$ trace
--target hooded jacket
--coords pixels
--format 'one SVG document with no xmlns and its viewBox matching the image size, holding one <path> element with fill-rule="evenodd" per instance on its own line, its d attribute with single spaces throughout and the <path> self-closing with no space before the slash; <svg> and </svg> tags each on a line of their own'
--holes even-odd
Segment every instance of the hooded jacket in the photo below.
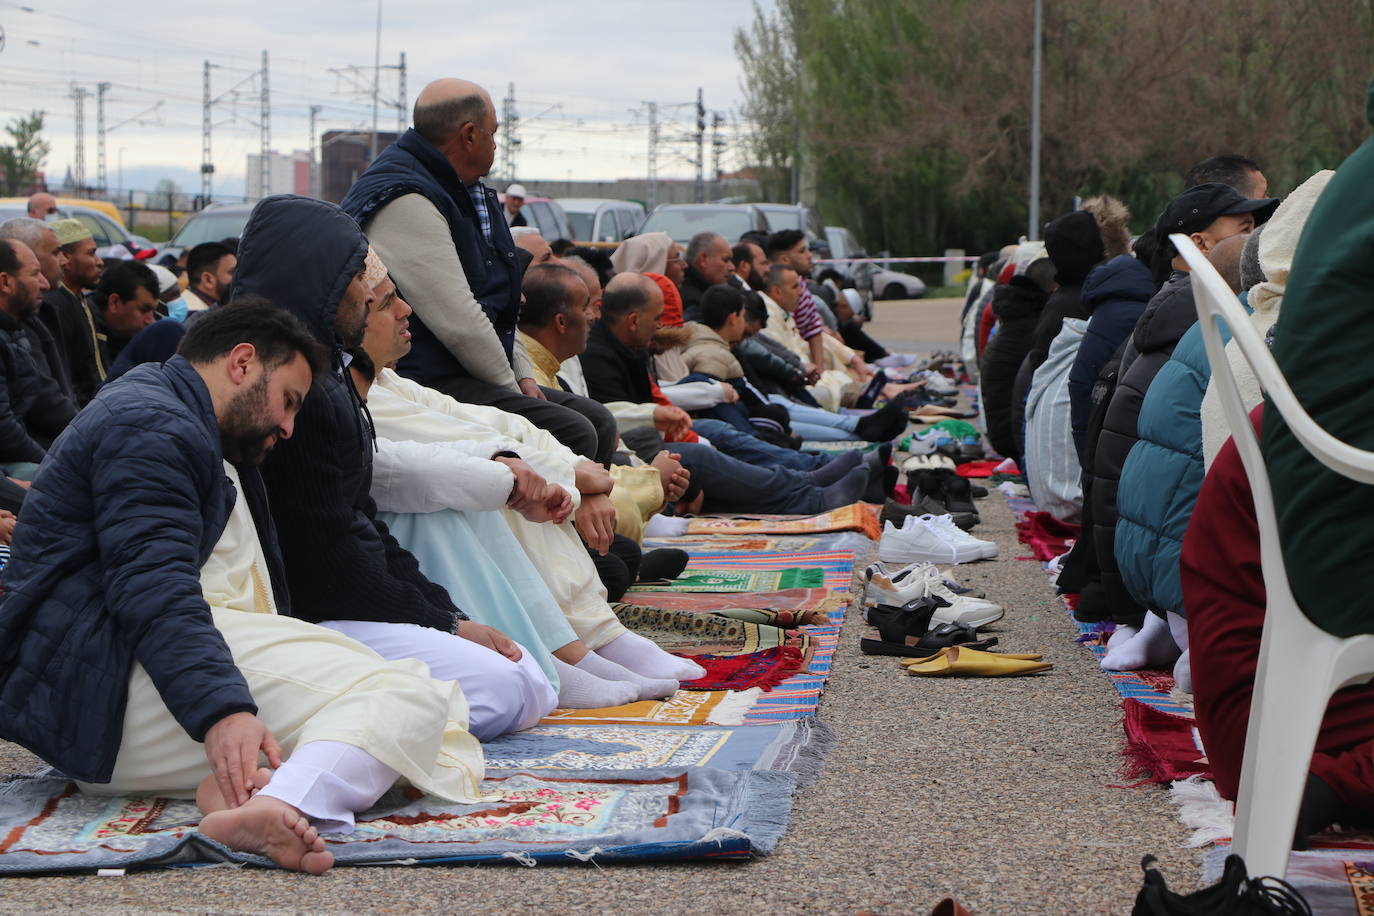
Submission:
<svg viewBox="0 0 1374 916">
<path fill-rule="evenodd" d="M 1121 581 L 1116 561 L 1115 537 L 1118 518 L 1117 489 L 1126 457 L 1138 439 L 1137 422 L 1142 402 L 1157 373 L 1168 360 L 1180 338 L 1197 320 L 1189 274 L 1176 270 L 1169 281 L 1149 303 L 1125 345 L 1118 373 L 1118 381 L 1107 408 L 1094 454 L 1092 487 L 1094 536 L 1107 602 L 1114 612 L 1139 617 L 1139 607 Z"/>
<path fill-rule="evenodd" d="M 1075 524 L 1080 521 L 1082 504 L 1081 469 L 1070 435 L 1067 377 L 1083 337 L 1087 321 L 1077 318 L 1065 318 L 1059 335 L 1053 341 L 1047 358 L 1034 373 L 1026 403 L 1026 458 L 1024 470 L 1031 495 L 1037 506 L 1062 521 Z"/>
<path fill-rule="evenodd" d="M 1083 282 L 1082 304 L 1091 317 L 1069 374 L 1069 392 L 1073 438 L 1081 463 L 1087 468 L 1085 438 L 1092 407 L 1092 393 L 1101 371 L 1131 333 L 1155 291 L 1149 266 L 1130 255 L 1120 255 L 1094 269 Z"/>
<path fill-rule="evenodd" d="M 1019 458 L 1014 428 L 1022 423 L 1021 416 L 1014 416 L 1013 391 L 1017 374 L 1031 344 L 1034 332 L 1047 299 L 1047 294 L 1025 276 L 1016 276 L 1008 283 L 997 288 L 992 301 L 992 308 L 997 318 L 997 330 L 984 351 L 980 370 L 982 399 L 989 443 L 995 451 L 1005 457 Z"/>
<path fill-rule="evenodd" d="M 1014 419 L 1013 430 L 1019 454 L 1025 453 L 1024 424 L 1026 400 L 1034 373 L 1047 358 L 1051 344 L 1059 336 L 1065 318 L 1088 318 L 1090 313 L 1081 301 L 1083 283 L 1091 270 L 1104 259 L 1105 252 L 1096 217 L 1086 210 L 1077 210 L 1048 223 L 1045 230 L 1046 253 L 1055 266 L 1057 287 L 1048 297 L 1031 337 L 1030 346 L 1018 371 L 1013 389 Z"/>
<path fill-rule="evenodd" d="M 1272 354 L 1294 394 L 1317 424 L 1340 440 L 1360 449 L 1374 449 L 1374 428 L 1369 421 L 1374 380 L 1374 325 L 1369 320 L 1369 302 L 1374 276 L 1371 242 L 1374 237 L 1374 141 L 1371 137 L 1341 164 L 1309 215 L 1292 262 Z M 1374 487 L 1358 484 L 1321 464 L 1296 438 L 1276 409 L 1266 407 L 1262 447 L 1272 486 L 1280 540 L 1287 569 L 1302 572 L 1289 577 L 1295 599 L 1314 623 L 1338 637 L 1370 632 L 1368 587 L 1363 563 L 1374 554 L 1374 527 L 1367 522 L 1374 513 Z M 1374 87 L 1371 83 L 1366 114 L 1374 124 Z"/>
<path fill-rule="evenodd" d="M 192 739 L 200 741 L 212 724 L 235 712 L 257 712 L 252 696 L 213 620 L 201 591 L 200 570 L 222 534 L 236 495 L 224 472 L 218 424 L 206 385 L 189 363 L 177 356 L 165 364 L 140 366 L 98 394 L 50 450 L 29 491 L 4 574 L 4 594 L 0 601 L 0 737 L 23 745 L 73 779 L 108 783 L 121 745 L 130 672 L 136 661 L 147 671 L 166 706 Z"/>
<path fill-rule="evenodd" d="M 451 632 L 463 617 L 442 588 L 424 577 L 412 555 L 400 547 L 377 516 L 370 493 L 373 443 L 369 420 L 341 360 L 341 346 L 334 328 L 335 317 L 349 282 L 362 268 L 368 245 L 357 224 L 335 205 L 307 198 L 279 194 L 257 204 L 242 235 L 231 296 L 247 293 L 263 296 L 296 315 L 335 356 L 340 372 L 317 380 L 296 418 L 294 435 L 276 444 L 262 468 L 286 565 L 292 615 L 313 622 L 331 619 L 351 619 L 414 624 Z"/>
<path fill-rule="evenodd" d="M 691 372 L 704 374 L 720 380 L 733 380 L 744 376 L 744 371 L 729 344 L 716 331 L 701 323 L 691 322 L 687 326 L 691 333 L 690 341 L 682 354 Z"/>
</svg>

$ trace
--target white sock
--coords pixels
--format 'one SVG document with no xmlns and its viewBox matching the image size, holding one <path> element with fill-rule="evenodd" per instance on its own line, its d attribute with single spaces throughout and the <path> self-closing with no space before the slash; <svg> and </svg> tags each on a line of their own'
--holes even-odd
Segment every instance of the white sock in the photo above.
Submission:
<svg viewBox="0 0 1374 916">
<path fill-rule="evenodd" d="M 614 707 L 637 701 L 639 693 L 638 686 L 623 680 L 607 680 L 577 666 L 570 665 L 554 657 L 553 663 L 560 679 L 558 706 L 564 708 L 587 709 Z"/>
<path fill-rule="evenodd" d="M 645 677 L 593 652 L 589 652 L 576 667 L 604 679 L 626 682 L 636 690 L 638 700 L 645 700 L 665 698 L 675 693 L 680 686 L 676 679 L 660 679 Z"/>
<path fill-rule="evenodd" d="M 645 523 L 643 535 L 647 538 L 660 538 L 681 536 L 686 534 L 690 523 L 688 519 L 672 516 L 665 516 L 661 514 L 655 514 Z"/>
<path fill-rule="evenodd" d="M 1176 689 L 1188 694 L 1193 694 L 1190 660 L 1190 652 L 1185 648 L 1173 668 Z"/>
<path fill-rule="evenodd" d="M 705 669 L 691 661 L 672 655 L 648 639 L 633 632 L 626 632 L 595 651 L 599 655 L 644 677 L 652 679 L 695 680 L 705 676 Z"/>
<path fill-rule="evenodd" d="M 1154 613 L 1146 613 L 1143 626 L 1136 636 L 1114 648 L 1110 647 L 1101 662 L 1101 667 L 1106 670 L 1127 671 L 1150 667 L 1161 667 L 1174 664 L 1180 654 L 1180 649 L 1174 641 L 1165 619 Z"/>
<path fill-rule="evenodd" d="M 1107 652 L 1110 653 L 1114 648 L 1118 648 L 1139 633 L 1139 628 L 1127 625 L 1118 625 L 1108 638 L 1107 645 Z"/>
</svg>

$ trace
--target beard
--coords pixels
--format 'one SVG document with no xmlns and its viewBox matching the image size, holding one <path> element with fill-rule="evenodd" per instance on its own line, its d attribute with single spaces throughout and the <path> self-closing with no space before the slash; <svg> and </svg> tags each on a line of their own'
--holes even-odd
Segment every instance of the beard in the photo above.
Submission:
<svg viewBox="0 0 1374 916">
<path fill-rule="evenodd" d="M 233 464 L 243 466 L 257 466 L 263 462 L 272 446 L 267 440 L 276 431 L 277 425 L 264 419 L 267 412 L 269 373 L 264 373 L 257 383 L 247 390 L 235 396 L 229 403 L 219 424 L 223 458 Z"/>
</svg>

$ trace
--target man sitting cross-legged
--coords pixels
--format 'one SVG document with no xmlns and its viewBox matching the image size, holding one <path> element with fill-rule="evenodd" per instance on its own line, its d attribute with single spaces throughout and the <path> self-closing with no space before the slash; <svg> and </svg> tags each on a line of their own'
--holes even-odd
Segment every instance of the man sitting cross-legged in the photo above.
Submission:
<svg viewBox="0 0 1374 916">
<path fill-rule="evenodd" d="M 671 695 L 681 679 L 701 677 L 700 667 L 671 655 L 621 625 L 610 608 L 596 569 L 568 516 L 584 498 L 589 502 L 611 483 L 605 469 L 572 453 L 551 435 L 523 418 L 494 408 L 463 404 L 385 370 L 377 380 L 375 366 L 392 364 L 409 350 L 408 307 L 374 254 L 369 254 L 369 276 L 375 299 L 362 344 L 350 365 L 356 385 L 366 395 L 379 437 L 372 492 L 394 536 L 418 558 L 422 570 L 476 617 L 517 638 L 537 655 L 559 690 L 559 704 L 572 707 L 596 707 Z"/>
<path fill-rule="evenodd" d="M 290 440 L 297 411 L 316 380 L 330 372 L 326 355 L 299 321 L 265 301 L 245 299 L 200 321 L 168 363 L 141 366 L 99 393 L 52 448 L 27 497 L 22 524 L 16 527 L 0 607 L 0 736 L 31 749 L 92 794 L 198 795 L 207 808 L 199 832 L 232 848 L 268 856 L 283 867 L 321 873 L 333 863 L 316 830 L 349 830 L 356 812 L 369 808 L 400 776 L 427 792 L 455 802 L 477 801 L 483 762 L 459 685 L 433 679 L 418 662 L 388 662 L 355 640 L 281 614 L 289 608 L 257 466 L 278 442 Z M 273 770 L 258 770 L 261 754 Z"/>
</svg>

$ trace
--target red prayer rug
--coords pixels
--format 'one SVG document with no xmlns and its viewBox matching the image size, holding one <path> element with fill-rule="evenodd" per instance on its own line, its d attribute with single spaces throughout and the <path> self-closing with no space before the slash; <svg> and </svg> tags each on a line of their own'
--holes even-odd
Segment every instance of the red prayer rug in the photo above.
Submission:
<svg viewBox="0 0 1374 916">
<path fill-rule="evenodd" d="M 743 690 L 757 687 L 766 692 L 783 683 L 787 678 L 800 671 L 804 661 L 804 652 L 793 646 L 781 646 L 743 655 L 720 655 L 704 654 L 684 656 L 707 670 L 706 676 L 697 680 L 681 682 L 681 687 L 688 690 Z"/>
</svg>

